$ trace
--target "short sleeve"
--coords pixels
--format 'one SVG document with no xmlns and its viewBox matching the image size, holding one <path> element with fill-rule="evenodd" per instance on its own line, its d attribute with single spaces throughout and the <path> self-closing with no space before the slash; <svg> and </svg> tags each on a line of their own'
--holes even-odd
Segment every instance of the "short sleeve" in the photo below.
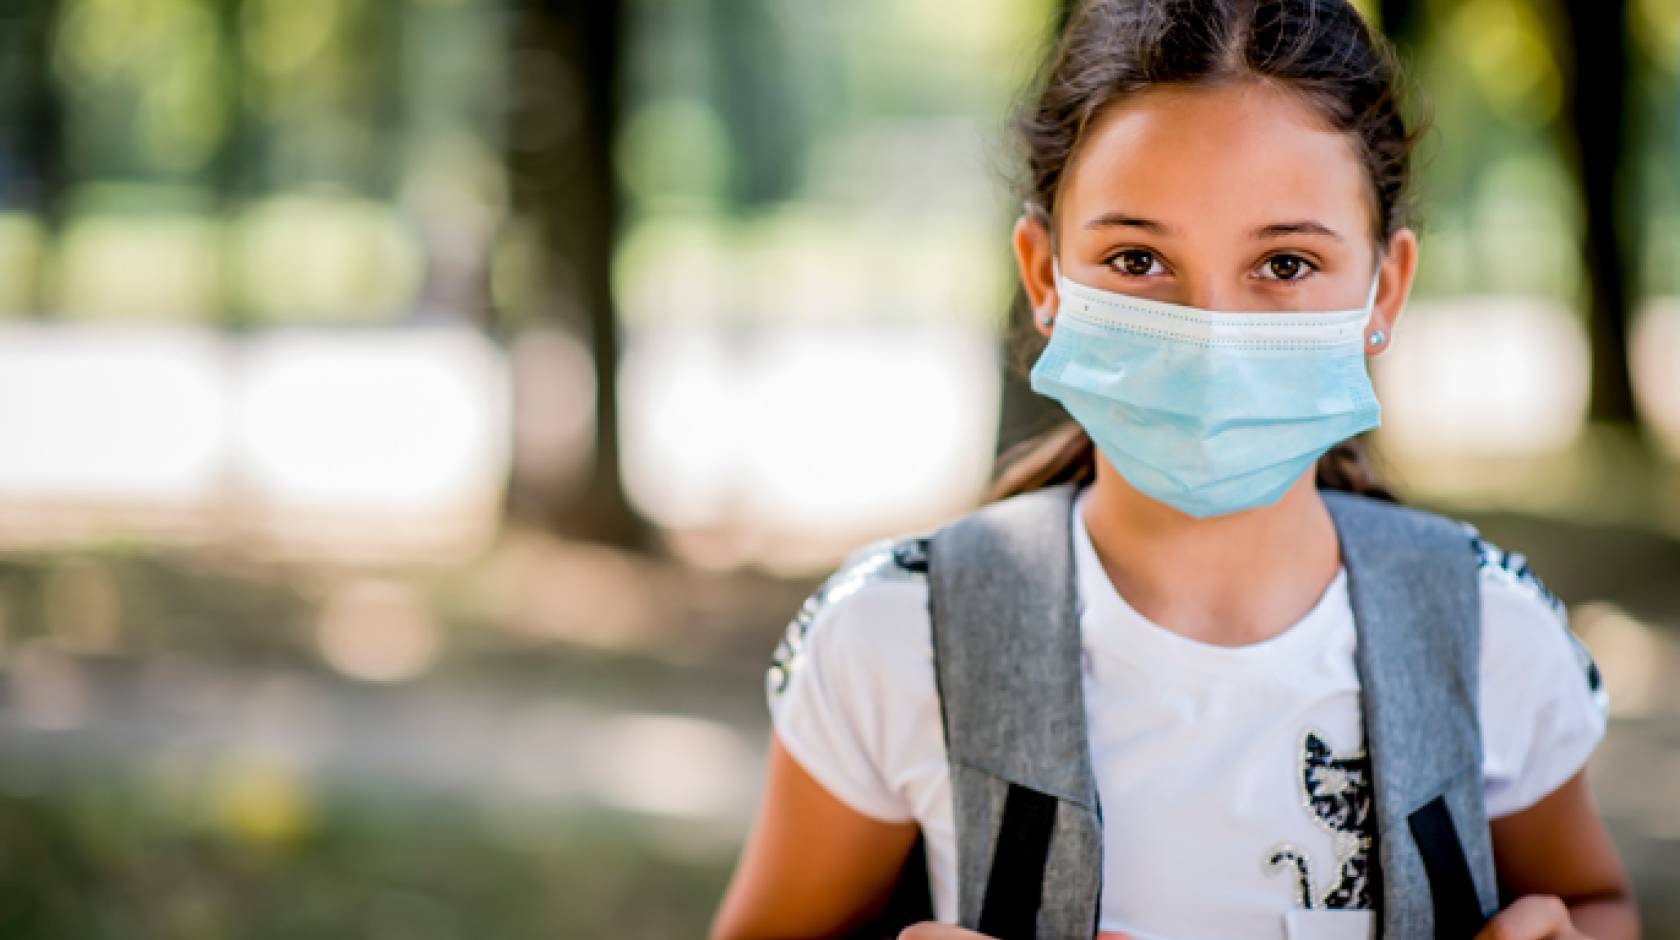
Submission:
<svg viewBox="0 0 1680 940">
<path fill-rule="evenodd" d="M 1509 553 L 1478 539 L 1482 609 L 1480 714 L 1483 733 L 1485 802 L 1489 819 L 1526 810 L 1581 770 L 1606 732 L 1609 703 L 1597 667 L 1587 649 L 1569 627 L 1566 608 L 1536 577 L 1521 554 Z"/>
<path fill-rule="evenodd" d="M 914 818 L 908 800 L 891 785 L 885 764 L 894 746 L 888 720 L 895 710 L 895 696 L 902 694 L 889 680 L 904 671 L 890 660 L 900 654 L 894 644 L 877 641 L 917 626 L 905 621 L 906 591 L 924 590 L 910 573 L 893 566 L 889 547 L 882 552 L 860 550 L 805 601 L 777 644 L 766 674 L 766 698 L 772 725 L 785 750 L 832 795 L 860 813 L 887 822 L 905 822 Z"/>
</svg>

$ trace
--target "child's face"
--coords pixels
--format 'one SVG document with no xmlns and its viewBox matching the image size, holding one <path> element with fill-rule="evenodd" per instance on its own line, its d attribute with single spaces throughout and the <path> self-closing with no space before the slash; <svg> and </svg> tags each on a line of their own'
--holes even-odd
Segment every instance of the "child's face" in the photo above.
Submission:
<svg viewBox="0 0 1680 940">
<path fill-rule="evenodd" d="M 1270 83 L 1244 82 L 1222 86 L 1155 88 L 1113 104 L 1094 117 L 1063 176 L 1056 209 L 1060 270 L 1071 279 L 1099 288 L 1215 310 L 1325 310 L 1358 308 L 1364 301 L 1377 263 L 1385 268 L 1370 329 L 1388 332 L 1403 300 L 1415 265 L 1415 241 L 1408 229 L 1396 232 L 1379 260 L 1373 241 L 1372 200 L 1354 137 L 1327 127 L 1308 102 Z M 1016 251 L 1036 316 L 1056 310 L 1048 238 L 1041 225 L 1024 216 L 1016 230 Z"/>
</svg>

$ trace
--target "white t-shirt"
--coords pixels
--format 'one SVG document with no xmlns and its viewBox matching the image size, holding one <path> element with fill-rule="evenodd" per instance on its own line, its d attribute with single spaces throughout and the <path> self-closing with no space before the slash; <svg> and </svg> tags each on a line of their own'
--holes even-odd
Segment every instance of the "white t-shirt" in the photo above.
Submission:
<svg viewBox="0 0 1680 940">
<path fill-rule="evenodd" d="M 1122 931 L 1139 940 L 1370 936 L 1373 885 L 1366 882 L 1369 836 L 1351 821 L 1369 808 L 1370 776 L 1362 741 L 1354 623 L 1342 570 L 1312 610 L 1284 632 L 1258 643 L 1233 648 L 1195 641 L 1149 622 L 1120 597 L 1098 561 L 1082 522 L 1087 486 L 1073 503 L 1072 517 L 1088 732 L 1105 825 L 1100 931 Z M 936 918 L 956 922 L 955 828 L 931 644 L 925 575 L 895 562 L 887 539 L 857 550 L 790 622 L 765 679 L 774 730 L 791 756 L 841 802 L 877 820 L 916 821 L 924 832 Z M 1563 607 L 1530 572 L 1521 557 L 1482 542 L 1480 703 L 1486 811 L 1491 819 L 1527 808 L 1580 770 L 1605 731 L 1607 702 L 1590 658 L 1568 629 Z"/>
</svg>

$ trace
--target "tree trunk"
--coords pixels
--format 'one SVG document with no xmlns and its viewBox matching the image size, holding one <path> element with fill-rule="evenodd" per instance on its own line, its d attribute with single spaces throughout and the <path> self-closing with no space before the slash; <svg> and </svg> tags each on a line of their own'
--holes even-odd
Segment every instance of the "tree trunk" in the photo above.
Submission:
<svg viewBox="0 0 1680 940">
<path fill-rule="evenodd" d="M 1410 65 L 1415 59 L 1417 47 L 1426 36 L 1419 15 L 1419 0 L 1381 0 L 1379 7 L 1379 25 L 1384 34 L 1397 48 L 1405 64 Z"/>
<path fill-rule="evenodd" d="M 20 80 L 0 94 L 0 192 L 0 208 L 19 209 L 35 213 L 46 231 L 45 239 L 52 240 L 60 226 L 65 185 L 63 150 L 63 106 L 58 84 L 52 73 L 51 38 L 56 30 L 59 11 L 58 3 L 25 4 L 0 15 L 0 27 L 6 34 L 0 46 L 6 72 Z M 38 264 L 32 276 L 30 316 L 48 316 L 44 264 Z"/>
<path fill-rule="evenodd" d="M 1625 0 L 1566 0 L 1561 4 L 1567 20 L 1566 84 L 1571 90 L 1568 106 L 1568 129 L 1574 144 L 1576 168 L 1586 213 L 1585 261 L 1589 292 L 1589 329 L 1592 351 L 1591 418 L 1601 421 L 1629 423 L 1636 421 L 1627 356 L 1627 329 L 1634 256 L 1621 234 L 1626 230 L 1615 184 L 1627 131 L 1626 89 L 1628 81 Z"/>
<path fill-rule="evenodd" d="M 548 299 L 549 316 L 571 319 L 561 325 L 586 336 L 596 372 L 596 423 L 593 466 L 579 498 L 541 510 L 544 523 L 560 534 L 632 547 L 643 546 L 648 528 L 630 507 L 621 482 L 616 389 L 620 337 L 610 289 L 610 263 L 620 217 L 620 201 L 611 158 L 620 109 L 620 62 L 625 40 L 625 5 L 617 0 L 524 0 L 511 34 L 514 108 L 510 144 L 516 201 L 539 213 L 556 294 Z"/>
</svg>

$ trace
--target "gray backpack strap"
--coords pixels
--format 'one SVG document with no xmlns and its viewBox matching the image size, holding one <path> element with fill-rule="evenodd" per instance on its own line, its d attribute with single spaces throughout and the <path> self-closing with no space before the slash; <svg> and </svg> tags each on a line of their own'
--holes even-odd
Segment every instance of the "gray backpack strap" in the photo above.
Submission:
<svg viewBox="0 0 1680 940">
<path fill-rule="evenodd" d="M 1085 722 L 1080 637 L 1069 519 L 1076 484 L 1070 482 L 992 502 L 935 531 L 928 545 L 929 600 L 936 670 L 951 776 L 956 834 L 960 925 L 999 938 L 1092 938 L 1100 909 L 1102 826 Z"/>
<path fill-rule="evenodd" d="M 1358 634 L 1356 664 L 1361 684 L 1367 749 L 1371 755 L 1382 895 L 1382 936 L 1393 938 L 1471 938 L 1497 907 L 1497 885 L 1483 797 L 1482 748 L 1477 707 L 1480 617 L 1478 567 L 1470 532 L 1459 522 L 1378 500 L 1328 490 L 1321 492 L 1336 527 Z"/>
<path fill-rule="evenodd" d="M 959 924 L 996 937 L 1091 938 L 1100 915 L 1102 839 L 1101 810 L 1086 737 L 1080 638 L 1069 517 L 1076 484 L 1064 483 L 985 505 L 936 531 L 928 543 L 928 580 L 935 663 L 950 768 L 957 841 Z M 1482 792 L 1478 688 L 1480 607 L 1475 548 L 1464 526 L 1441 517 L 1364 497 L 1323 491 L 1340 543 L 1359 640 L 1355 657 L 1372 768 L 1384 938 L 1470 938 L 1497 907 L 1497 887 Z"/>
</svg>

